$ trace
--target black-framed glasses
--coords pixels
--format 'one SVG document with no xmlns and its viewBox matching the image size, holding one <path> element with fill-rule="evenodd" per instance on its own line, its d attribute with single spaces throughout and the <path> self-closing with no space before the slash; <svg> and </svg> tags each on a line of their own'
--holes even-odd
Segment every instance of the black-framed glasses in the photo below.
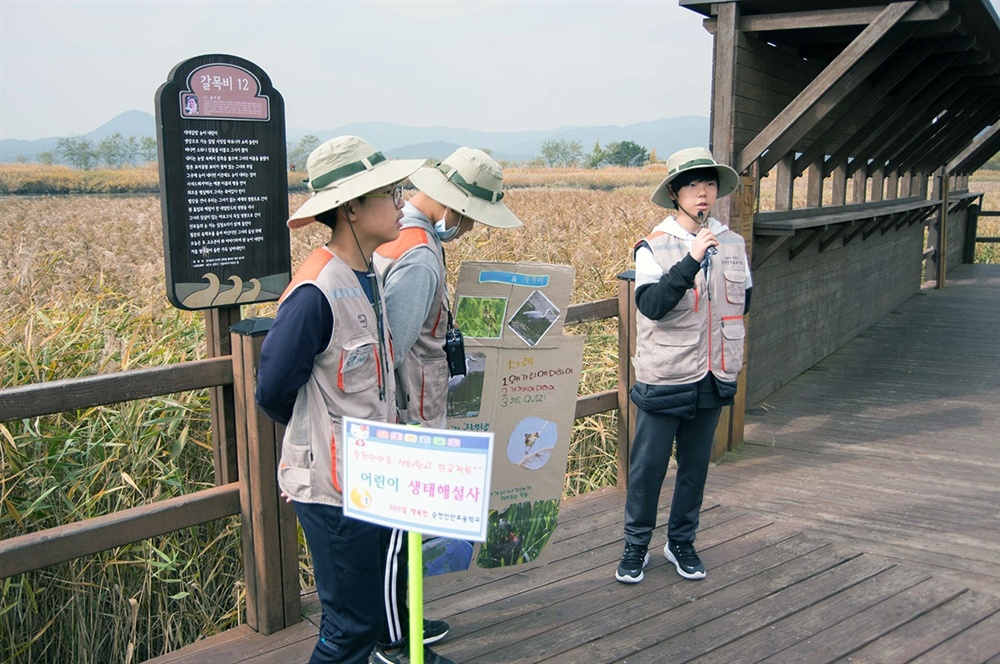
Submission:
<svg viewBox="0 0 1000 664">
<path fill-rule="evenodd" d="M 365 197 L 391 197 L 394 205 L 398 206 L 403 200 L 403 190 L 402 185 L 396 185 L 390 192 L 384 193 L 371 193 L 365 194 Z"/>
</svg>

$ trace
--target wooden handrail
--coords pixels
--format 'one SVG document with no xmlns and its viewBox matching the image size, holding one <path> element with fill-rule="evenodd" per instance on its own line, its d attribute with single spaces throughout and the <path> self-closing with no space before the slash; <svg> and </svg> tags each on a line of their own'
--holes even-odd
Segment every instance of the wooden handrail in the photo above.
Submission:
<svg viewBox="0 0 1000 664">
<path fill-rule="evenodd" d="M 210 359 L 185 362 L 167 366 L 123 371 L 80 378 L 65 379 L 9 388 L 0 389 L 0 422 L 64 412 L 94 406 L 128 401 L 233 383 L 232 357 L 228 355 Z"/>
<path fill-rule="evenodd" d="M 16 575 L 164 534 L 240 513 L 239 484 L 232 483 L 149 504 L 79 521 L 0 541 L 0 578 Z"/>
<path fill-rule="evenodd" d="M 0 541 L 0 578 L 27 572 L 232 515 L 258 513 L 257 495 L 241 495 L 241 481 L 217 487 Z M 192 390 L 235 384 L 234 354 L 146 369 L 139 369 L 0 389 L 0 422 L 21 419 Z M 619 303 L 617 297 L 568 306 L 565 324 L 576 324 L 619 316 Z M 617 389 L 577 397 L 575 418 L 585 417 L 617 409 L 621 400 Z M 249 617 L 254 627 L 266 632 L 264 610 L 274 611 L 273 602 L 264 602 L 260 617 Z M 257 422 L 247 410 L 241 410 L 241 419 Z"/>
</svg>

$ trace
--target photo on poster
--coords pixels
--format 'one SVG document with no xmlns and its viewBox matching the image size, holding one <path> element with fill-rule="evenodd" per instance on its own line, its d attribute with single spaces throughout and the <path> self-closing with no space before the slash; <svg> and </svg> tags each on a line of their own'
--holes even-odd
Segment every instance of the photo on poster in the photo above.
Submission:
<svg viewBox="0 0 1000 664">
<path fill-rule="evenodd" d="M 530 416 L 521 420 L 515 427 L 508 440 L 507 451 L 508 460 L 514 465 L 533 470 L 541 468 L 545 465 L 558 441 L 558 429 L 555 423 L 536 416 Z"/>
<path fill-rule="evenodd" d="M 542 291 L 534 290 L 511 318 L 508 325 L 513 332 L 530 346 L 535 346 L 559 317 L 560 311 Z"/>
<path fill-rule="evenodd" d="M 480 549 L 476 558 L 476 564 L 482 568 L 495 568 L 530 562 L 537 559 L 556 528 L 558 516 L 559 499 L 515 503 L 501 511 L 489 510 L 486 540 Z"/>
<path fill-rule="evenodd" d="M 472 338 L 499 339 L 502 334 L 502 327 L 508 299 L 500 297 L 459 296 L 454 316 L 455 324 L 462 332 L 464 336 Z"/>
<path fill-rule="evenodd" d="M 481 409 L 484 384 L 486 361 L 486 355 L 481 352 L 466 351 L 466 374 L 450 377 L 447 400 L 447 418 L 474 418 L 479 416 Z"/>
</svg>

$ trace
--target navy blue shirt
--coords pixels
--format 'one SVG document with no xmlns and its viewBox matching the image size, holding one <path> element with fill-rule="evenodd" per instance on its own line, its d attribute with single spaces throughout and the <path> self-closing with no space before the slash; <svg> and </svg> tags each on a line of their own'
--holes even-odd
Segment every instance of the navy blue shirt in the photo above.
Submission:
<svg viewBox="0 0 1000 664">
<path fill-rule="evenodd" d="M 299 388 L 307 382 L 312 372 L 315 358 L 328 347 L 333 332 L 334 318 L 330 303 L 319 287 L 313 284 L 305 284 L 292 291 L 281 304 L 262 346 L 255 399 L 262 410 L 272 419 L 283 425 L 290 421 Z M 372 281 L 367 272 L 354 271 L 371 303 L 374 297 Z"/>
</svg>

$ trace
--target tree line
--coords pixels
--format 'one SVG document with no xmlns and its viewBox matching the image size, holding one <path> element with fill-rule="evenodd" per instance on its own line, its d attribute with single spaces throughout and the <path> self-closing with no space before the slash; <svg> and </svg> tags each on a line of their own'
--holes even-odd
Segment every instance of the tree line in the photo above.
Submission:
<svg viewBox="0 0 1000 664">
<path fill-rule="evenodd" d="M 38 162 L 49 165 L 61 162 L 82 170 L 90 170 L 99 165 L 109 168 L 119 168 L 157 160 L 157 143 L 155 138 L 130 136 L 126 137 L 119 133 L 115 133 L 95 143 L 83 137 L 73 136 L 59 138 L 55 149 L 37 154 Z M 656 153 L 632 141 L 611 142 L 604 146 L 597 141 L 589 153 L 585 153 L 580 141 L 550 140 L 541 144 L 540 153 L 530 164 L 539 166 L 576 168 L 581 167 L 594 169 L 606 166 L 639 167 L 656 161 Z M 321 142 L 317 136 L 309 134 L 303 137 L 296 143 L 286 145 L 289 170 L 303 170 L 308 156 Z"/>
<path fill-rule="evenodd" d="M 59 138 L 54 149 L 41 152 L 37 155 L 37 162 L 47 165 L 62 163 L 83 170 L 90 170 L 100 165 L 110 168 L 120 168 L 157 160 L 157 143 L 155 138 L 149 137 L 124 136 L 117 132 L 95 143 L 81 136 L 72 136 Z M 14 160 L 23 163 L 26 159 L 20 156 Z"/>
<path fill-rule="evenodd" d="M 550 167 L 583 167 L 595 169 L 605 166 L 639 167 L 657 160 L 655 150 L 650 151 L 632 141 L 611 142 L 604 146 L 597 141 L 589 154 L 584 152 L 580 141 L 550 140 L 543 143 L 540 148 L 540 154 L 532 161 L 531 165 Z M 288 143 L 288 160 L 290 169 L 304 170 L 306 161 L 312 150 L 320 144 L 320 140 L 315 135 L 306 135 L 295 144 Z"/>
</svg>

